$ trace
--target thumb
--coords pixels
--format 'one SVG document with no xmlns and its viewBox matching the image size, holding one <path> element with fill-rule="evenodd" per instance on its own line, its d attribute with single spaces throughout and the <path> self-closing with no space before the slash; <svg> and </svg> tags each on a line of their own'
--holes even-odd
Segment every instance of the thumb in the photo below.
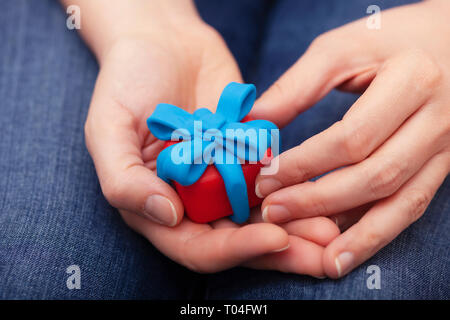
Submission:
<svg viewBox="0 0 450 320">
<path fill-rule="evenodd" d="M 102 190 L 109 203 L 118 209 L 130 211 L 158 223 L 169 226 L 175 226 L 183 217 L 183 206 L 175 191 L 167 184 L 157 177 L 155 173 L 144 165 L 141 152 L 143 139 L 139 137 L 137 130 L 138 126 L 135 117 L 123 107 L 117 105 L 110 99 L 94 95 L 85 128 L 85 134 L 86 144 L 94 162 Z"/>
<path fill-rule="evenodd" d="M 334 88 L 348 80 L 363 70 L 363 66 L 367 63 L 367 57 L 358 57 L 358 46 L 354 44 L 347 44 L 348 40 L 344 40 L 342 36 L 334 36 L 340 29 L 322 35 L 315 39 L 301 58 L 282 75 L 256 102 L 251 114 L 256 119 L 267 119 L 282 127 L 291 121 L 299 114 L 315 104 Z"/>
</svg>

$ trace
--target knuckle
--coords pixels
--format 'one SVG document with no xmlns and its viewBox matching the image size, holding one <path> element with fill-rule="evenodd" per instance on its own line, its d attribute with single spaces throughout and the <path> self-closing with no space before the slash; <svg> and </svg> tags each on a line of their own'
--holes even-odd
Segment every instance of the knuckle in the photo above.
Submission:
<svg viewBox="0 0 450 320">
<path fill-rule="evenodd" d="M 371 231 L 373 232 L 368 232 L 366 235 L 366 239 L 365 243 L 366 243 L 368 248 L 372 248 L 377 247 L 380 242 L 381 237 L 382 237 L 379 233 L 375 232 Z"/>
<path fill-rule="evenodd" d="M 438 86 L 441 81 L 442 77 L 442 72 L 440 68 L 435 62 L 431 60 L 431 64 L 430 62 L 428 68 L 424 74 L 422 86 L 426 88 L 427 89 L 434 89 Z"/>
<path fill-rule="evenodd" d="M 436 88 L 441 81 L 442 77 L 442 71 L 440 67 L 433 58 L 433 57 L 426 52 L 420 49 L 411 49 L 404 52 L 397 57 L 400 61 L 404 63 L 405 69 L 411 70 L 412 74 L 412 79 L 411 79 L 418 89 L 425 91 L 427 93 Z"/>
<path fill-rule="evenodd" d="M 413 189 L 408 192 L 404 195 L 404 200 L 406 204 L 406 213 L 409 217 L 409 221 L 412 223 L 419 219 L 425 211 L 429 204 L 433 196 L 428 192 L 424 192 L 423 190 Z"/>
<path fill-rule="evenodd" d="M 193 33 L 193 35 L 202 39 L 203 40 L 214 41 L 218 41 L 224 44 L 223 38 L 220 33 L 220 32 L 215 29 L 215 28 L 208 24 L 202 24 L 200 29 L 194 28 L 191 30 L 197 31 Z"/>
<path fill-rule="evenodd" d="M 422 68 L 420 68 L 420 72 L 418 71 L 417 77 L 415 80 L 417 81 L 419 88 L 420 88 L 426 92 L 430 92 L 432 90 L 436 89 L 436 88 L 439 84 L 441 77 L 441 72 L 437 65 L 434 62 L 430 63 L 427 62 L 422 65 Z M 423 65 L 428 65 L 428 67 L 424 68 Z"/>
<path fill-rule="evenodd" d="M 289 86 L 289 81 L 283 81 L 283 78 L 280 78 L 273 83 L 270 89 L 270 90 L 275 96 L 280 97 L 290 97 L 291 95 L 292 90 L 291 89 Z"/>
<path fill-rule="evenodd" d="M 333 29 L 323 33 L 316 37 L 311 43 L 306 53 L 311 53 L 320 56 L 326 62 L 332 62 L 336 67 L 345 63 L 346 59 L 345 60 L 346 54 L 350 51 L 354 52 L 361 48 L 361 45 L 359 41 L 349 41 L 347 34 L 344 30 L 340 28 L 338 29 Z M 342 48 L 350 49 L 348 50 L 343 50 Z"/>
<path fill-rule="evenodd" d="M 385 165 L 380 165 L 376 171 L 370 175 L 370 178 L 368 179 L 369 189 L 374 199 L 383 198 L 390 195 L 396 191 L 400 187 L 404 180 L 407 170 L 406 165 L 398 162 L 388 160 Z"/>
<path fill-rule="evenodd" d="M 310 44 L 308 50 L 313 51 L 315 51 L 323 49 L 327 42 L 325 37 L 324 34 L 322 34 L 313 39 L 313 40 Z"/>
<path fill-rule="evenodd" d="M 312 178 L 313 178 L 313 170 L 307 165 L 305 163 L 301 158 L 302 157 L 295 157 L 294 162 L 294 170 L 287 170 L 287 173 L 289 176 L 290 181 L 295 180 L 295 182 L 301 182 L 306 181 Z"/>
<path fill-rule="evenodd" d="M 281 97 L 284 93 L 284 89 L 282 84 L 281 84 L 279 79 L 277 80 L 276 80 L 272 86 L 272 89 L 277 92 L 277 95 L 278 93 Z"/>
<path fill-rule="evenodd" d="M 313 40 L 307 50 L 305 55 L 310 55 L 320 59 L 327 62 L 333 61 L 334 62 L 337 58 L 337 51 L 333 48 L 335 40 L 330 36 L 329 32 L 320 35 Z"/>
<path fill-rule="evenodd" d="M 340 134 L 341 146 L 345 156 L 350 163 L 355 163 L 363 160 L 370 154 L 371 150 L 372 139 L 368 133 L 368 130 L 355 125 L 349 125 L 344 121 L 340 121 L 338 127 L 340 127 L 342 133 Z"/>
<path fill-rule="evenodd" d="M 363 239 L 365 240 L 361 242 L 364 243 L 365 249 L 366 254 L 370 256 L 377 252 L 378 250 L 388 242 L 384 233 L 377 231 L 373 231 L 373 230 L 367 232 L 363 234 Z"/>
<path fill-rule="evenodd" d="M 325 216 L 329 215 L 329 211 L 323 200 L 317 197 L 316 197 L 310 196 L 312 197 L 307 197 L 301 202 L 303 202 L 302 207 L 315 216 Z"/>
</svg>

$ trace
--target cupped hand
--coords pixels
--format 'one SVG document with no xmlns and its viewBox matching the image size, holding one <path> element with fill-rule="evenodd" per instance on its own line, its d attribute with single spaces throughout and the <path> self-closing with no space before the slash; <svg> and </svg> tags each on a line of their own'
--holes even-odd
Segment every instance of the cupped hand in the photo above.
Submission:
<svg viewBox="0 0 450 320">
<path fill-rule="evenodd" d="M 252 116 L 266 118 L 282 126 L 323 97 L 333 88 L 363 93 L 340 121 L 296 147 L 278 156 L 279 172 L 270 176 L 259 176 L 256 182 L 257 195 L 266 196 L 262 206 L 264 221 L 277 223 L 320 216 L 332 216 L 347 230 L 327 245 L 323 259 L 325 273 L 332 278 L 341 277 L 373 255 L 423 214 L 428 205 L 450 170 L 450 44 L 445 40 L 450 38 L 450 2 L 435 0 L 397 8 L 381 13 L 381 30 L 368 29 L 363 19 L 326 33 L 317 38 L 306 52 L 256 103 Z M 325 173 L 329 173 L 314 182 L 308 180 Z"/>
<path fill-rule="evenodd" d="M 316 218 L 306 223 L 316 227 L 293 231 L 259 221 L 241 227 L 226 219 L 209 224 L 197 224 L 183 217 L 183 205 L 176 193 L 170 186 L 158 178 L 155 171 L 156 158 L 164 143 L 156 139 L 147 129 L 146 120 L 159 102 L 169 103 L 182 107 L 191 112 L 198 107 L 214 108 L 225 85 L 232 81 L 242 82 L 239 69 L 219 34 L 202 23 L 190 25 L 182 30 L 165 30 L 165 34 L 156 32 L 140 32 L 118 39 L 102 55 L 99 74 L 85 127 L 86 144 L 95 164 L 103 193 L 112 206 L 117 207 L 126 223 L 145 237 L 163 253 L 175 261 L 193 270 L 201 272 L 213 272 L 244 264 L 257 268 L 276 269 L 313 275 L 319 277 L 324 275 L 320 262 L 324 246 L 339 232 L 335 224 L 328 219 Z M 279 253 L 290 245 L 288 253 Z M 277 254 L 283 254 L 281 259 L 276 259 Z M 313 257 L 308 259 L 301 259 L 306 255 Z M 300 259 L 300 263 L 291 262 Z M 302 255 L 293 254 L 300 251 Z"/>
</svg>

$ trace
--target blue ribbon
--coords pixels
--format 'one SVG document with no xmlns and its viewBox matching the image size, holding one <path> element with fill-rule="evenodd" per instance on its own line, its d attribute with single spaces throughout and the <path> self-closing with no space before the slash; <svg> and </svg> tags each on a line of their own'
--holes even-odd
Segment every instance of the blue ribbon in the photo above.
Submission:
<svg viewBox="0 0 450 320">
<path fill-rule="evenodd" d="M 198 109 L 192 114 L 171 104 L 158 104 L 154 112 L 147 120 L 148 129 L 160 140 L 172 140 L 173 136 L 183 141 L 170 146 L 161 151 L 157 159 L 157 175 L 169 184 L 172 179 L 185 186 L 195 183 L 203 174 L 209 164 L 213 162 L 223 179 L 228 197 L 233 211 L 232 220 L 237 223 L 243 223 L 248 219 L 250 210 L 248 201 L 247 188 L 241 165 L 245 160 L 252 161 L 259 161 L 272 143 L 271 130 L 278 129 L 273 123 L 265 120 L 256 120 L 243 123 L 239 122 L 250 112 L 256 97 L 256 90 L 254 85 L 231 82 L 224 89 L 221 96 L 215 114 L 204 108 Z M 230 137 L 226 129 L 239 130 L 255 129 L 256 136 L 236 135 Z M 260 150 L 261 138 L 266 139 L 264 150 Z M 173 154 L 187 161 L 174 161 Z M 264 137 L 260 137 L 260 132 L 267 133 Z M 212 155 L 205 160 L 204 154 Z M 223 151 L 219 155 L 217 150 Z M 215 139 L 222 136 L 224 139 Z"/>
</svg>

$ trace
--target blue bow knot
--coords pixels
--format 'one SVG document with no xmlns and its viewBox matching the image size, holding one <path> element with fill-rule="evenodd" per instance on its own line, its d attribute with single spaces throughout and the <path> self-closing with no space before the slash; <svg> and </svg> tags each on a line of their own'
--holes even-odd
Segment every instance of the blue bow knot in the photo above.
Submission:
<svg viewBox="0 0 450 320">
<path fill-rule="evenodd" d="M 157 175 L 169 184 L 172 179 L 184 186 L 192 185 L 202 176 L 208 165 L 214 164 L 223 179 L 228 197 L 233 211 L 232 220 L 237 223 L 243 223 L 248 219 L 250 210 L 248 201 L 247 188 L 242 169 L 241 164 L 247 161 L 257 162 L 263 157 L 266 151 L 273 143 L 273 130 L 279 130 L 274 124 L 266 120 L 254 120 L 243 123 L 239 122 L 250 112 L 256 97 L 255 85 L 232 82 L 225 87 L 219 100 L 215 114 L 205 108 L 198 109 L 192 114 L 171 104 L 158 104 L 154 112 L 147 120 L 148 129 L 160 140 L 181 140 L 181 142 L 170 146 L 161 151 L 157 159 Z"/>
</svg>

